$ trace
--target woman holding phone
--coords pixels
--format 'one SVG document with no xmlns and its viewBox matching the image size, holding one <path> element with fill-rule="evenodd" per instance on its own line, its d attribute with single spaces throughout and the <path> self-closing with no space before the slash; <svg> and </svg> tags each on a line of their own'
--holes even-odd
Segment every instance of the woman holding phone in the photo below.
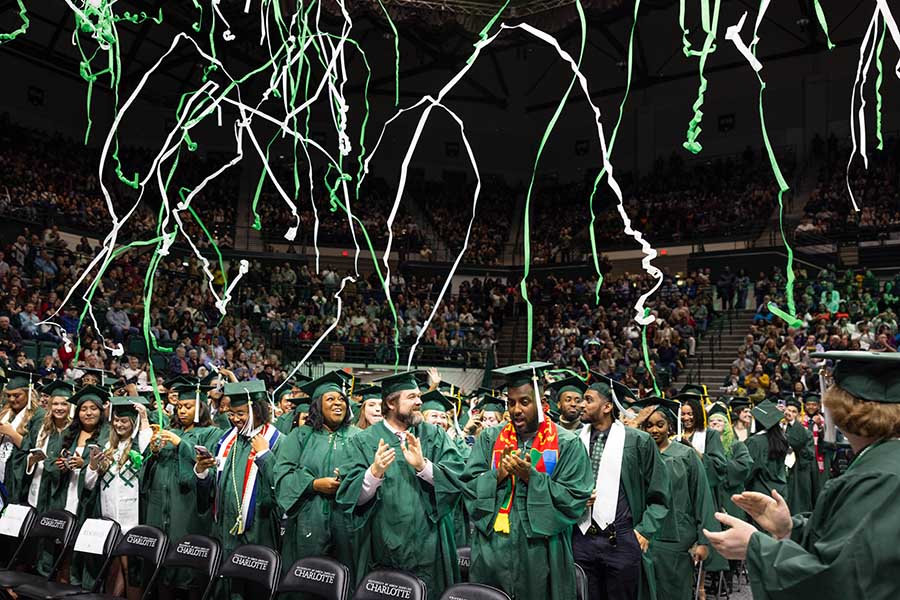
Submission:
<svg viewBox="0 0 900 600">
<path fill-rule="evenodd" d="M 154 526 L 164 531 L 173 542 L 188 534 L 210 535 L 212 517 L 208 511 L 201 514 L 195 508 L 197 504 L 195 478 L 193 471 L 196 454 L 215 445 L 222 433 L 212 422 L 207 393 L 213 388 L 198 384 L 187 384 L 176 387 L 178 398 L 174 413 L 167 429 L 157 429 L 145 454 L 143 485 L 141 489 L 141 523 Z M 186 590 L 191 598 L 199 598 L 202 592 L 202 579 L 196 571 L 184 569 L 166 569 L 160 575 L 159 596 L 161 600 L 174 598 L 177 590 Z"/>
</svg>

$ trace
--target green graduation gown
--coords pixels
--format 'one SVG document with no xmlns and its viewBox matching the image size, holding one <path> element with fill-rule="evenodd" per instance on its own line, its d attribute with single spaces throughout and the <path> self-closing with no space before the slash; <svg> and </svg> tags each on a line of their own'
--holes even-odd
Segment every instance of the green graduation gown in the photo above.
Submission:
<svg viewBox="0 0 900 600">
<path fill-rule="evenodd" d="M 213 425 L 219 429 L 224 432 L 230 431 L 232 425 L 229 418 L 227 413 L 223 412 L 217 412 L 213 418 Z"/>
<path fill-rule="evenodd" d="M 786 437 L 795 457 L 795 464 L 788 470 L 787 481 L 787 494 L 786 499 L 792 514 L 810 512 L 814 505 L 814 490 L 818 476 L 818 471 L 815 460 L 815 448 L 813 434 L 798 422 L 796 422 L 786 428 Z"/>
<path fill-rule="evenodd" d="M 242 534 L 231 533 L 240 510 L 239 498 L 243 502 L 244 474 L 249 456 L 252 450 L 250 437 L 238 435 L 217 477 L 215 472 L 211 470 L 204 479 L 197 478 L 197 495 L 199 511 L 204 512 L 216 505 L 215 521 L 212 526 L 212 536 L 222 541 L 223 556 L 228 556 L 239 546 L 245 544 L 259 544 L 275 549 L 279 537 L 280 517 L 275 497 L 275 482 L 274 473 L 281 440 L 280 436 L 269 451 L 254 460 L 257 467 L 255 513 L 252 521 Z M 215 456 L 218 448 L 210 448 Z"/>
<path fill-rule="evenodd" d="M 40 513 L 52 510 L 61 510 L 65 508 L 65 498 L 53 493 L 59 484 L 61 473 L 57 468 L 49 468 L 60 454 L 63 434 L 54 428 L 46 437 L 46 458 L 43 463 L 38 486 L 36 490 L 37 494 L 33 501 L 29 498 L 31 487 L 37 474 L 37 467 L 30 473 L 26 472 L 22 484 L 22 494 L 19 500 L 21 504 L 30 504 Z M 38 556 L 36 568 L 41 575 L 47 576 L 52 566 L 53 554 L 46 549 Z M 23 446 L 29 449 L 39 447 L 40 427 L 31 429 L 28 435 L 23 441 Z"/>
<path fill-rule="evenodd" d="M 466 502 L 460 500 L 453 512 L 454 537 L 457 548 L 470 546 L 472 537 L 472 526 L 471 519 L 469 515 Z M 472 449 L 462 438 L 458 437 L 450 438 L 459 451 L 464 461 L 467 461 L 471 453 Z"/>
<path fill-rule="evenodd" d="M 658 540 L 651 544 L 648 551 L 653 562 L 655 574 L 657 597 L 668 600 L 690 600 L 693 596 L 693 562 L 688 550 L 696 544 L 709 545 L 702 530 L 719 531 L 720 527 L 714 515 L 716 509 L 707 481 L 704 467 L 695 450 L 681 443 L 672 441 L 662 454 L 672 487 L 671 510 L 675 517 L 677 532 L 677 542 Z"/>
<path fill-rule="evenodd" d="M 421 423 L 410 430 L 421 442 L 424 457 L 432 463 L 434 486 L 420 478 L 404 459 L 398 437 L 387 428 L 382 420 L 351 438 L 347 476 L 342 480 L 336 500 L 351 516 L 351 528 L 358 536 L 356 560 L 357 580 L 375 568 L 395 568 L 410 571 L 425 581 L 431 599 L 438 599 L 445 588 L 460 580 L 453 531 L 452 513 L 460 497 L 461 489 L 460 475 L 465 467 L 462 456 L 444 431 L 428 423 Z M 363 505 L 358 505 L 365 474 L 372 462 L 381 439 L 396 451 L 396 458 L 387 470 L 373 498 Z"/>
<path fill-rule="evenodd" d="M 555 468 L 550 475 L 532 469 L 528 483 L 516 482 L 513 504 L 509 514 L 510 534 L 495 532 L 493 528 L 499 509 L 512 491 L 509 477 L 498 487 L 496 471 L 492 469 L 493 447 L 504 426 L 485 429 L 478 437 L 463 474 L 466 502 L 475 527 L 469 580 L 498 587 L 518 600 L 565 600 L 575 597 L 575 575 L 571 539 L 573 527 L 581 518 L 594 486 L 590 460 L 578 436 L 557 426 L 559 454 Z"/>
<path fill-rule="evenodd" d="M 7 494 L 4 500 L 9 503 L 18 503 L 23 502 L 23 493 L 27 498 L 27 488 L 23 482 L 27 465 L 28 450 L 32 447 L 27 445 L 29 440 L 29 434 L 33 431 L 38 431 L 41 427 L 45 414 L 44 410 L 39 407 L 34 410 L 27 422 L 20 448 L 10 442 L 9 449 L 9 455 L 6 460 L 4 480 L 2 482 Z M 4 436 L 0 436 L 4 442 L 9 439 Z"/>
<path fill-rule="evenodd" d="M 341 474 L 345 473 L 350 439 L 361 430 L 348 424 L 333 433 L 324 428 L 318 432 L 307 426 L 296 428 L 280 442 L 278 459 L 275 465 L 275 488 L 279 514 L 286 515 L 285 531 L 281 548 L 283 568 L 285 572 L 300 558 L 325 555 L 338 560 L 353 570 L 354 537 L 349 532 L 347 514 L 338 507 L 334 497 L 326 496 L 313 490 L 313 481 L 318 478 L 333 477 L 336 467 Z"/>
<path fill-rule="evenodd" d="M 274 420 L 274 425 L 278 431 L 285 435 L 290 434 L 293 428 L 294 421 L 294 417 L 296 417 L 296 413 L 292 410 L 281 415 Z"/>
<path fill-rule="evenodd" d="M 840 600 L 854 598 L 869 600 L 892 600 L 897 598 L 896 572 L 900 561 L 900 549 L 895 542 L 900 536 L 897 500 L 900 495 L 900 440 L 889 440 L 874 444 L 858 456 L 843 475 L 828 482 L 819 497 L 812 513 L 794 516 L 790 539 L 777 540 L 761 532 L 752 534 L 747 552 L 747 562 L 754 600 L 793 600 L 799 598 L 815 598 L 819 600 Z"/>
<path fill-rule="evenodd" d="M 768 440 L 765 432 L 761 432 L 748 438 L 745 443 L 751 459 L 751 468 L 744 486 L 745 490 L 759 492 L 770 496 L 772 489 L 776 489 L 784 497 L 787 493 L 787 471 L 783 459 L 775 460 L 770 460 L 768 456 Z"/>
<path fill-rule="evenodd" d="M 187 431 L 178 429 L 172 430 L 182 439 L 177 447 L 167 443 L 156 454 L 148 448 L 146 452 L 140 504 L 142 515 L 141 522 L 158 528 L 167 533 L 172 543 L 189 534 L 210 535 L 213 517 L 209 511 L 201 513 L 193 508 L 197 506 L 196 489 L 196 477 L 193 470 L 195 462 L 195 445 L 202 445 L 212 451 L 223 432 L 215 427 L 200 427 L 196 426 Z M 194 570 L 184 569 L 165 569 L 160 575 L 160 583 L 165 586 L 186 589 L 200 586 L 205 578 Z"/>
<path fill-rule="evenodd" d="M 719 506 L 732 516 L 739 518 L 744 518 L 745 514 L 743 510 L 737 507 L 731 499 L 732 495 L 742 493 L 752 465 L 752 460 L 744 442 L 735 439 L 731 447 L 731 456 L 727 458 L 727 465 L 725 478 L 719 487 Z"/>
</svg>

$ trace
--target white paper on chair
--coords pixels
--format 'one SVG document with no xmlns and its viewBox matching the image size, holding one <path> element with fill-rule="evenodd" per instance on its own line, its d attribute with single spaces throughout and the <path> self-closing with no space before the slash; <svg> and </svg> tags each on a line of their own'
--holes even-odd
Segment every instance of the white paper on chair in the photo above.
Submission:
<svg viewBox="0 0 900 600">
<path fill-rule="evenodd" d="M 9 504 L 0 516 L 0 535 L 4 535 L 17 538 L 20 534 L 22 525 L 30 510 L 29 506 L 13 504 Z"/>
<path fill-rule="evenodd" d="M 74 552 L 83 552 L 98 555 L 102 555 L 104 551 L 104 546 L 113 523 L 112 521 L 99 519 L 87 519 L 81 528 L 74 547 Z"/>
</svg>

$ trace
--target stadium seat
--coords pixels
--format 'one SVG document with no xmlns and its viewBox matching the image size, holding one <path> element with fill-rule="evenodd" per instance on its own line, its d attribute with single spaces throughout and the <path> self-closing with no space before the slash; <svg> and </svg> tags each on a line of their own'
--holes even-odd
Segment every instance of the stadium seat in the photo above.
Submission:
<svg viewBox="0 0 900 600">
<path fill-rule="evenodd" d="M 221 560 L 221 544 L 216 540 L 202 535 L 189 535 L 181 538 L 175 543 L 171 545 L 162 565 L 162 569 L 177 568 L 186 568 L 202 572 L 206 575 L 207 581 L 202 598 L 204 599 L 210 594 L 215 582 L 215 576 L 218 571 Z"/>
<path fill-rule="evenodd" d="M 576 581 L 576 596 L 577 600 L 588 600 L 589 596 L 587 575 L 582 567 L 576 563 L 575 565 Z"/>
<path fill-rule="evenodd" d="M 7 589 L 30 583 L 38 583 L 45 582 L 48 578 L 18 570 L 29 565 L 29 559 L 23 558 L 23 552 L 27 549 L 34 552 L 33 559 L 36 563 L 39 550 L 49 543 L 53 545 L 53 562 L 50 570 L 49 577 L 55 576 L 66 549 L 70 544 L 76 527 L 76 517 L 70 513 L 60 510 L 53 510 L 41 514 L 34 519 L 25 539 L 9 562 L 8 569 L 0 571 L 0 589 Z"/>
<path fill-rule="evenodd" d="M 499 589 L 486 585 L 474 583 L 460 583 L 452 586 L 446 589 L 442 595 L 440 600 L 511 600 L 509 595 Z"/>
<path fill-rule="evenodd" d="M 75 549 L 79 546 L 80 541 L 90 531 L 90 527 L 100 521 L 104 521 L 110 524 L 101 548 L 99 552 L 74 550 L 72 554 L 73 558 L 80 556 L 88 558 L 92 555 L 97 556 L 100 560 L 98 570 L 94 574 L 95 582 L 91 589 L 86 589 L 78 585 L 46 580 L 24 583 L 13 588 L 19 598 L 29 598 L 35 600 L 57 600 L 88 592 L 95 592 L 101 587 L 111 561 L 113 551 L 118 544 L 121 531 L 119 525 L 114 521 L 106 519 L 86 519 L 82 525 L 75 540 Z"/>
<path fill-rule="evenodd" d="M 20 347 L 20 349 L 25 355 L 29 359 L 37 363 L 39 359 L 38 356 L 38 345 L 37 341 L 33 340 L 22 340 Z"/>
<path fill-rule="evenodd" d="M 350 571 L 348 567 L 336 560 L 326 557 L 307 557 L 295 562 L 281 580 L 278 589 L 278 593 L 297 592 L 311 595 L 322 600 L 348 600 L 350 589 Z"/>
<path fill-rule="evenodd" d="M 142 599 L 147 600 L 154 590 L 154 583 L 161 567 L 163 557 L 166 555 L 168 544 L 167 535 L 155 527 L 139 525 L 125 533 L 113 552 L 113 557 L 124 557 L 140 559 L 140 564 L 142 571 L 143 590 Z M 68 597 L 68 600 L 113 600 L 118 597 L 104 593 L 87 593 Z"/>
<path fill-rule="evenodd" d="M 357 588 L 353 596 L 354 600 L 382 600 L 398 598 L 402 597 L 407 600 L 426 600 L 428 596 L 425 583 L 417 577 L 407 572 L 391 569 L 381 569 L 367 574 Z"/>
<path fill-rule="evenodd" d="M 8 510 L 9 506 L 16 506 L 19 508 L 14 512 L 20 512 L 24 513 L 18 527 L 16 532 L 12 535 L 4 534 L 0 534 L 0 539 L 4 549 L 15 548 L 3 566 L 4 569 L 9 569 L 13 567 L 13 562 L 20 553 L 25 543 L 26 538 L 35 520 L 36 512 L 32 507 L 20 505 L 9 505 L 4 510 L 3 515 L 12 514 L 12 512 Z"/>
<path fill-rule="evenodd" d="M 43 360 L 47 356 L 52 356 L 57 350 L 59 346 L 56 342 L 48 341 L 40 341 L 38 344 L 38 352 L 39 360 Z"/>
<path fill-rule="evenodd" d="M 467 546 L 457 547 L 457 556 L 461 579 L 461 581 L 465 582 L 469 581 L 469 570 L 471 563 L 471 547 Z"/>
<path fill-rule="evenodd" d="M 216 576 L 217 580 L 225 579 L 234 582 L 249 584 L 254 588 L 266 593 L 265 597 L 270 599 L 274 598 L 278 590 L 279 577 L 281 572 L 281 559 L 279 553 L 271 548 L 260 545 L 247 544 L 237 547 L 232 553 L 222 564 Z M 244 594 L 245 598 L 257 597 L 254 594 Z"/>
<path fill-rule="evenodd" d="M 142 358 L 147 358 L 147 347 L 143 336 L 139 335 L 130 335 L 127 341 L 127 354 L 138 356 Z"/>
</svg>

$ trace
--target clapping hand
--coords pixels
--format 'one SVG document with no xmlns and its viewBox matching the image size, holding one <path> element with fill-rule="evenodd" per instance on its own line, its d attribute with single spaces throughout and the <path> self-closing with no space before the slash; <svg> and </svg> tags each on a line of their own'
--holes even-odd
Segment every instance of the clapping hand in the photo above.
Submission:
<svg viewBox="0 0 900 600">
<path fill-rule="evenodd" d="M 394 461 L 396 457 L 396 452 L 381 439 L 377 450 L 372 464 L 370 468 L 373 476 L 379 479 L 383 478 L 384 474 L 387 469 Z"/>
<path fill-rule="evenodd" d="M 733 495 L 732 499 L 736 505 L 748 513 L 751 518 L 763 528 L 778 539 L 784 538 L 790 535 L 792 528 L 792 520 L 789 508 L 784 499 L 776 490 L 772 490 L 772 497 L 756 492 L 749 492 Z"/>
<path fill-rule="evenodd" d="M 515 450 L 510 453 L 501 459 L 504 467 L 508 473 L 527 483 L 529 479 L 531 471 L 531 463 L 519 457 L 518 450 Z"/>
<path fill-rule="evenodd" d="M 407 433 L 405 441 L 401 443 L 401 448 L 405 461 L 417 471 L 415 472 L 421 472 L 425 467 L 425 461 L 422 450 L 420 441 L 411 433 Z"/>
</svg>

